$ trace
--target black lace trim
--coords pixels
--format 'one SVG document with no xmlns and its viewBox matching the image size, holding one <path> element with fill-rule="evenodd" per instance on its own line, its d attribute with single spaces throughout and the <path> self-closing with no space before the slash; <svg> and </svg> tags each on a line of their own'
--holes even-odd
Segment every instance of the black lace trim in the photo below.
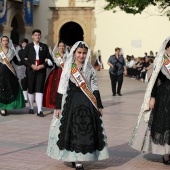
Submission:
<svg viewBox="0 0 170 170">
<path fill-rule="evenodd" d="M 88 108 L 82 104 L 82 105 L 76 107 L 72 110 L 72 114 L 70 111 L 72 106 L 71 101 L 74 100 L 73 96 L 73 92 L 74 91 L 70 90 L 68 91 L 68 95 L 66 98 L 66 102 L 64 105 L 64 109 L 62 113 L 61 123 L 60 130 L 60 134 L 58 135 L 59 139 L 57 143 L 58 146 L 60 150 L 67 149 L 65 150 L 71 151 L 75 151 L 76 153 L 80 153 L 80 152 L 84 154 L 88 153 L 92 153 L 97 150 L 100 151 L 104 148 L 105 144 L 103 132 L 102 121 L 100 118 L 100 113 L 92 106 L 94 105 L 90 106 L 93 108 Z M 94 111 L 94 115 L 92 118 L 90 111 L 92 110 Z M 81 141 L 80 137 L 82 140 L 87 142 L 81 142 Z M 71 113 L 71 118 L 70 116 Z"/>
<path fill-rule="evenodd" d="M 161 81 L 160 85 L 156 87 L 156 102 L 153 110 L 152 111 L 149 123 L 149 127 L 151 131 L 151 134 L 152 140 L 155 144 L 159 144 L 164 146 L 166 144 L 170 145 L 170 80 L 167 79 L 163 74 L 159 74 L 159 77 L 158 77 Z"/>
</svg>

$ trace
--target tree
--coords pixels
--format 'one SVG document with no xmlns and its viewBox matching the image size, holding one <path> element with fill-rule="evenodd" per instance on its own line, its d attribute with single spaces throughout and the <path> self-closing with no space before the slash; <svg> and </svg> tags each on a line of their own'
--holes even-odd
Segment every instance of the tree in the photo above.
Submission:
<svg viewBox="0 0 170 170">
<path fill-rule="evenodd" d="M 151 5 L 154 6 L 158 6 L 160 10 L 160 14 L 161 13 L 165 10 L 167 10 L 170 6 L 170 0 L 104 0 L 109 3 L 106 5 L 105 10 L 113 10 L 113 12 L 116 12 L 116 8 L 119 7 L 121 10 L 126 12 L 127 13 L 136 14 L 140 13 L 146 8 Z"/>
</svg>

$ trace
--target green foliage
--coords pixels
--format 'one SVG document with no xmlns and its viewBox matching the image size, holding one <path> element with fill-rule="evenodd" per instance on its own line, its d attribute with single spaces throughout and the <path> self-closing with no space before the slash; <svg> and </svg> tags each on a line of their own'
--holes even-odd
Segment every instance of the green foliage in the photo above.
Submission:
<svg viewBox="0 0 170 170">
<path fill-rule="evenodd" d="M 147 7 L 151 5 L 155 6 L 158 5 L 161 10 L 164 10 L 168 8 L 169 6 L 170 8 L 170 0 L 104 0 L 109 3 L 107 5 L 105 8 L 105 10 L 113 10 L 115 13 L 115 9 L 118 7 L 122 10 L 126 12 L 127 13 L 135 14 L 140 13 Z"/>
</svg>

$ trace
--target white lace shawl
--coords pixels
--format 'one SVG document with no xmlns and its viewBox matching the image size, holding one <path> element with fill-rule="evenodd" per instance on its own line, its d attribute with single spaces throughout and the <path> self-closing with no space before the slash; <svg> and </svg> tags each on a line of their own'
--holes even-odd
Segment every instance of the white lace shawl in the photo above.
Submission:
<svg viewBox="0 0 170 170">
<path fill-rule="evenodd" d="M 14 56 L 16 56 L 19 62 L 20 60 L 20 59 L 15 49 L 11 39 L 7 36 L 9 40 L 8 46 L 9 50 L 8 48 L 8 54 L 7 52 L 6 56 L 9 62 L 13 59 Z M 3 63 L 5 62 L 3 60 L 0 56 L 0 62 Z M 0 43 L 0 47 L 2 48 L 1 42 Z M 1 38 L 4 36 L 1 36 L 0 39 L 1 40 Z"/>
<path fill-rule="evenodd" d="M 59 62 L 58 61 L 55 56 L 55 53 L 58 52 L 58 43 L 57 43 L 54 48 L 52 52 L 52 56 L 53 60 L 58 67 L 61 67 Z M 68 55 L 68 51 L 65 45 L 64 55 L 62 56 L 63 60 L 64 64 L 66 60 Z"/>
<path fill-rule="evenodd" d="M 15 55 L 15 53 L 13 49 L 9 48 L 7 54 L 5 55 L 9 62 L 11 62 L 13 58 Z M 4 64 L 4 61 L 0 55 L 0 63 Z"/>
<path fill-rule="evenodd" d="M 141 120 L 141 118 L 142 116 L 147 113 L 147 115 L 145 115 L 145 119 L 146 123 L 148 121 L 150 116 L 150 112 L 147 111 L 151 110 L 149 108 L 149 104 L 151 96 L 151 93 L 156 80 L 161 69 L 162 72 L 163 61 L 164 61 L 163 57 L 166 51 L 165 48 L 168 42 L 169 40 L 170 42 L 170 37 L 168 37 L 163 43 L 154 61 L 154 65 L 152 74 L 146 90 L 143 103 L 141 109 L 140 113 L 138 117 L 137 128 Z"/>
<path fill-rule="evenodd" d="M 93 68 L 89 62 L 90 52 L 90 50 L 86 43 L 82 41 L 79 41 L 75 43 L 71 49 L 71 50 L 64 65 L 64 66 L 61 76 L 59 85 L 58 89 L 58 93 L 65 94 L 66 94 L 68 87 L 69 80 L 71 77 L 71 66 L 74 59 L 74 52 L 78 46 L 79 44 L 80 43 L 85 44 L 85 45 L 88 49 L 86 59 L 85 59 L 82 71 L 82 73 L 84 76 L 90 89 L 95 89 L 97 90 L 98 88 L 97 81 L 95 82 L 93 87 L 91 86 L 90 77 L 93 73 L 93 76 L 95 76 L 94 73 L 95 73 L 93 69 Z"/>
</svg>

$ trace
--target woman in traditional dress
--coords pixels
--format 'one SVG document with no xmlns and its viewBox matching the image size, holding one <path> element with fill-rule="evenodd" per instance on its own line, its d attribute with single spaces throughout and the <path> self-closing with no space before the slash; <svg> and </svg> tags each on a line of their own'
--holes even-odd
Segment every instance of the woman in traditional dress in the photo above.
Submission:
<svg viewBox="0 0 170 170">
<path fill-rule="evenodd" d="M 97 56 L 94 66 L 97 71 L 100 71 L 101 67 L 103 70 L 103 65 L 101 57 L 101 52 L 102 51 L 98 50 Z"/>
<path fill-rule="evenodd" d="M 163 155 L 162 159 L 164 164 L 170 164 L 170 155 L 169 157 L 170 151 L 170 68 L 170 36 L 164 42 L 160 50 L 155 59 L 154 63 L 153 70 L 145 95 L 144 101 L 138 119 L 137 125 L 133 133 L 130 143 L 131 147 L 137 150 L 145 152 L 151 152 L 155 154 Z"/>
<path fill-rule="evenodd" d="M 16 73 L 14 69 L 11 64 L 12 61 L 14 61 L 14 63 L 18 64 L 18 61 L 15 55 L 15 53 L 13 49 L 12 48 L 13 45 L 10 39 L 6 36 L 2 36 L 0 39 L 1 40 L 0 57 L 0 105 L 1 115 L 4 116 L 7 114 L 7 110 L 15 109 L 19 109 L 25 107 L 25 104 L 23 94 L 18 81 L 18 78 L 16 77 Z"/>
<path fill-rule="evenodd" d="M 46 82 L 44 93 L 43 102 L 43 106 L 49 108 L 55 108 L 56 106 L 57 91 L 63 66 L 64 66 L 64 63 L 67 58 L 68 53 L 67 52 L 65 43 L 63 41 L 59 41 L 55 47 L 52 54 L 55 65 L 55 67 L 51 72 Z"/>
<path fill-rule="evenodd" d="M 104 128 L 101 117 L 103 113 L 102 112 L 102 104 L 98 87 L 96 72 L 92 66 L 88 61 L 90 56 L 90 50 L 84 42 L 80 41 L 75 43 L 71 50 L 69 54 L 62 73 L 61 78 L 59 85 L 58 92 L 58 96 L 56 104 L 56 109 L 54 113 L 50 128 L 48 145 L 47 152 L 48 156 L 55 159 L 70 162 L 72 162 L 72 166 L 77 170 L 83 170 L 82 161 L 90 161 L 107 159 L 109 157 L 105 131 L 104 132 Z"/>
</svg>

